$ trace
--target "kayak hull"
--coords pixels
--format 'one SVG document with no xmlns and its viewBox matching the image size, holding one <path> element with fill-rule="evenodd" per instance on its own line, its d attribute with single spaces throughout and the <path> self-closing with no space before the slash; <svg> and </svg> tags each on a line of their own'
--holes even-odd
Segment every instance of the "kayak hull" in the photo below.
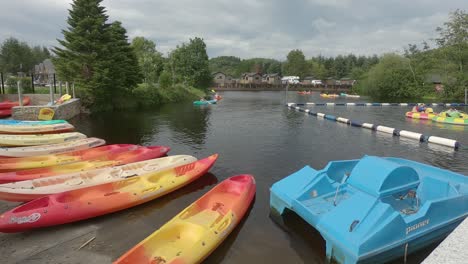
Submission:
<svg viewBox="0 0 468 264">
<path fill-rule="evenodd" d="M 0 172 L 12 171 L 29 169 L 47 167 L 72 163 L 81 161 L 97 159 L 102 160 L 106 160 L 116 154 L 119 153 L 132 150 L 138 148 L 138 145 L 126 144 L 111 144 L 113 145 L 108 145 L 85 150 L 81 150 L 63 154 L 54 154 L 30 157 L 10 158 L 0 158 Z"/>
<path fill-rule="evenodd" d="M 48 134 L 26 135 L 0 135 L 0 146 L 32 146 L 52 144 L 69 142 L 70 141 L 87 138 L 85 134 L 74 132 L 68 132 L 70 133 L 52 134 Z"/>
<path fill-rule="evenodd" d="M 111 154 L 104 159 L 99 159 L 76 162 L 68 164 L 25 170 L 0 173 L 0 184 L 5 183 L 36 179 L 59 175 L 61 174 L 70 173 L 114 166 L 117 166 L 140 161 L 157 158 L 164 156 L 170 149 L 169 147 L 161 146 L 151 146 L 149 147 L 139 147 L 135 149 L 119 153 Z"/>
<path fill-rule="evenodd" d="M 3 134 L 41 134 L 60 133 L 72 131 L 74 130 L 74 126 L 65 122 L 64 124 L 39 125 L 35 125 L 13 124 L 12 125 L 6 124 L 0 124 L 0 133 Z"/>
<path fill-rule="evenodd" d="M 184 186 L 203 175 L 209 170 L 216 160 L 217 155 L 213 155 L 208 158 L 175 168 L 159 172 L 131 178 L 119 181 L 51 195 L 40 198 L 24 204 L 0 215 L 0 232 L 10 233 L 11 232 L 20 232 L 32 229 L 69 223 L 91 218 L 129 208 L 149 201 L 157 198 Z"/>
<path fill-rule="evenodd" d="M 19 106 L 19 102 L 17 101 L 12 101 L 6 100 L 2 102 L 0 102 L 0 109 L 5 109 L 10 110 L 10 115 L 11 113 L 11 109 L 12 107 Z M 23 98 L 23 105 L 29 105 L 30 103 L 30 98 L 26 96 L 24 97 Z"/>
<path fill-rule="evenodd" d="M 427 120 L 431 119 L 437 115 L 435 114 L 430 113 L 412 112 L 406 112 L 405 116 L 409 118 L 425 120 Z"/>
<path fill-rule="evenodd" d="M 0 158 L 26 157 L 44 155 L 65 153 L 75 151 L 88 149 L 100 146 L 106 144 L 105 140 L 97 138 L 85 138 L 71 141 L 64 143 L 60 143 L 45 145 L 38 146 L 16 147 L 6 147 L 0 148 Z"/>
<path fill-rule="evenodd" d="M 44 178 L 4 184 L 0 184 L 0 199 L 3 200 L 18 202 L 24 202 L 52 194 L 84 188 L 117 181 L 132 177 L 140 176 L 145 174 L 158 172 L 180 166 L 195 162 L 197 158 L 187 155 L 172 156 L 148 160 L 115 167 L 92 170 L 88 171 L 65 174 Z"/>
<path fill-rule="evenodd" d="M 193 104 L 196 105 L 203 105 L 216 104 L 217 102 L 217 100 L 209 100 L 205 101 L 194 101 Z"/>
<path fill-rule="evenodd" d="M 69 123 L 65 120 L 55 120 L 37 121 L 33 121 L 15 120 L 0 120 L 0 125 L 26 125 L 30 126 L 43 125 L 65 124 Z"/>
<path fill-rule="evenodd" d="M 160 228 L 113 263 L 116 264 L 145 263 L 164 263 L 168 264 L 197 263 L 201 262 L 222 243 L 245 215 L 253 200 L 256 189 L 255 181 L 252 175 L 237 175 L 223 181 Z"/>
</svg>

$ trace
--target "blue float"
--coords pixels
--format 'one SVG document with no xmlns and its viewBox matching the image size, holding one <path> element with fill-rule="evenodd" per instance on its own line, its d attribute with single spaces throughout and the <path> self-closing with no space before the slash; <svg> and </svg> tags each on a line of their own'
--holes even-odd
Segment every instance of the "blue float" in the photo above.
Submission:
<svg viewBox="0 0 468 264">
<path fill-rule="evenodd" d="M 455 228 L 468 215 L 468 177 L 460 174 L 405 159 L 366 156 L 359 160 L 337 161 L 331 162 L 322 170 L 317 171 L 307 166 L 272 185 L 270 195 L 270 205 L 272 212 L 282 215 L 286 209 L 293 211 L 320 232 L 326 242 L 326 252 L 328 260 L 346 264 L 357 263 L 382 263 L 401 256 L 409 254 L 441 239 Z"/>
</svg>

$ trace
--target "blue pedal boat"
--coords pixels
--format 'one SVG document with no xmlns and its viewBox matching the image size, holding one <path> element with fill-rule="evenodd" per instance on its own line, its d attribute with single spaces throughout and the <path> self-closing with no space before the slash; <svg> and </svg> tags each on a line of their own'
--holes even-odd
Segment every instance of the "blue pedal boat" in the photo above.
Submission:
<svg viewBox="0 0 468 264">
<path fill-rule="evenodd" d="M 270 202 L 272 213 L 283 214 L 286 209 L 292 210 L 321 233 L 326 242 L 326 250 L 327 258 L 341 263 L 382 263 L 409 254 L 443 238 L 467 217 L 468 209 L 468 177 L 463 175 L 413 161 L 397 158 L 383 158 L 371 156 L 366 156 L 359 160 L 339 161 L 330 162 L 323 170 L 317 171 L 308 166 L 277 182 L 271 187 Z"/>
</svg>

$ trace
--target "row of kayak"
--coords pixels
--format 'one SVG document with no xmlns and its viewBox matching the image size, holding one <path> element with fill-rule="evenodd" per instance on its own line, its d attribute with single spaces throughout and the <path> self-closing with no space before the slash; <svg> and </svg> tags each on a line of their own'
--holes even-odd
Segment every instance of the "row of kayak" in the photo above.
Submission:
<svg viewBox="0 0 468 264">
<path fill-rule="evenodd" d="M 425 120 L 431 120 L 435 122 L 442 123 L 458 125 L 468 125 L 468 114 L 462 112 L 456 111 L 444 111 L 440 113 L 434 113 L 431 108 L 429 111 L 421 112 L 414 111 L 406 112 L 405 116 L 409 118 Z"/>
<path fill-rule="evenodd" d="M 164 146 L 142 146 L 130 144 L 118 144 L 106 145 L 104 140 L 96 138 L 87 138 L 85 134 L 75 133 L 23 135 L 0 135 L 0 144 L 19 147 L 5 147 L 0 150 L 0 200 L 26 203 L 0 214 L 0 232 L 11 233 L 70 223 L 96 217 L 127 209 L 151 201 L 185 186 L 195 181 L 208 172 L 218 158 L 217 154 L 198 160 L 194 156 L 185 155 L 165 156 L 171 148 Z M 250 175 L 237 175 L 223 181 L 178 214 L 148 237 L 120 257 L 115 263 L 199 263 L 211 253 L 230 233 L 238 224 L 245 215 L 253 200 L 256 190 L 255 179 Z M 34 123 L 11 120 L 9 124 L 4 123 L 0 125 L 36 128 L 40 131 L 40 127 L 67 124 L 63 122 Z"/>
</svg>

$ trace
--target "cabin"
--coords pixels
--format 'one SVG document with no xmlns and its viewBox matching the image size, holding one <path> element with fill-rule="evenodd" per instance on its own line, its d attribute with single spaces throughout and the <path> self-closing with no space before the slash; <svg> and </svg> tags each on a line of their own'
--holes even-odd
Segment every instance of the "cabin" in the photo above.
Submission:
<svg viewBox="0 0 468 264">
<path fill-rule="evenodd" d="M 47 59 L 37 65 L 34 66 L 34 76 L 35 74 L 34 80 L 35 84 L 45 85 L 45 84 L 49 83 L 51 79 L 48 78 L 53 78 L 53 74 L 55 74 L 55 68 L 51 60 Z"/>
<path fill-rule="evenodd" d="M 353 86 L 355 83 L 357 81 L 349 78 L 343 78 L 339 80 L 339 85 L 348 86 Z"/>
<path fill-rule="evenodd" d="M 262 76 L 258 73 L 243 73 L 241 76 L 241 81 L 239 81 L 243 84 L 261 84 L 262 82 Z"/>
<path fill-rule="evenodd" d="M 213 78 L 213 82 L 214 82 L 216 86 L 220 87 L 227 85 L 225 84 L 229 84 L 233 83 L 233 79 L 232 76 L 226 74 L 222 72 L 216 72 L 212 74 Z"/>
<path fill-rule="evenodd" d="M 275 74 L 264 74 L 262 77 L 262 83 L 264 83 L 274 85 L 280 85 L 281 83 L 281 76 L 277 73 L 273 73 Z"/>
<path fill-rule="evenodd" d="M 443 87 L 441 75 L 437 74 L 430 74 L 426 76 L 425 81 L 422 85 L 426 84 L 431 85 L 433 86 L 435 91 L 438 92 L 442 92 L 444 89 L 444 85 Z"/>
<path fill-rule="evenodd" d="M 312 76 L 306 76 L 308 77 L 304 77 L 303 81 L 301 83 L 304 85 L 312 85 L 312 81 L 316 79 Z"/>
<path fill-rule="evenodd" d="M 325 80 L 325 85 L 328 86 L 334 86 L 338 84 L 336 79 L 334 77 L 330 77 Z"/>
</svg>

